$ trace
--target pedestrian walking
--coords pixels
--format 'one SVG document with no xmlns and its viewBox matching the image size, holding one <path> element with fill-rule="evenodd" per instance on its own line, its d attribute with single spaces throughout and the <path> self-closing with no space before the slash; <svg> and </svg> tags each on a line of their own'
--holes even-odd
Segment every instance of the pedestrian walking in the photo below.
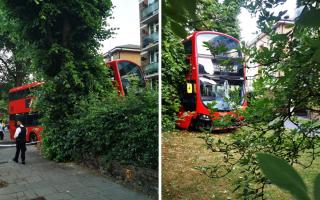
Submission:
<svg viewBox="0 0 320 200">
<path fill-rule="evenodd" d="M 2 126 L 4 134 L 4 140 L 9 140 L 10 138 L 9 127 L 8 122 L 3 122 L 3 126 Z"/>
<path fill-rule="evenodd" d="M 3 122 L 1 120 L 0 125 L 0 140 L 4 140 L 5 133 L 4 128 L 5 130 L 5 126 Z"/>
<path fill-rule="evenodd" d="M 17 162 L 18 164 L 18 160 L 20 152 L 21 150 L 21 158 L 22 164 L 25 164 L 25 159 L 26 143 L 26 139 L 27 129 L 23 126 L 22 122 L 18 120 L 16 123 L 17 123 L 17 127 L 15 132 L 14 137 L 16 141 L 16 153 L 14 159 L 13 157 L 13 161 Z"/>
</svg>

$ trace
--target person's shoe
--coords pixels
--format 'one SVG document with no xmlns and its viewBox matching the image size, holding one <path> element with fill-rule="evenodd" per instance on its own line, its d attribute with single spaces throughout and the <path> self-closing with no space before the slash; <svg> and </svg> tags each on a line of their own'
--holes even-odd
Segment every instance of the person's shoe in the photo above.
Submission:
<svg viewBox="0 0 320 200">
<path fill-rule="evenodd" d="M 22 161 L 22 164 L 25 165 L 25 161 Z"/>
<path fill-rule="evenodd" d="M 13 160 L 14 162 L 18 163 L 18 160 L 17 160 L 13 158 Z"/>
</svg>

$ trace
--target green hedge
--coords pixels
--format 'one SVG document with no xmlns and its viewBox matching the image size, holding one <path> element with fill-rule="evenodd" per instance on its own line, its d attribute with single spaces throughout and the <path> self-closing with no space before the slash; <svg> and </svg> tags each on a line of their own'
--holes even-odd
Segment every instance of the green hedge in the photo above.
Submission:
<svg viewBox="0 0 320 200">
<path fill-rule="evenodd" d="M 145 91 L 138 94 L 130 94 L 124 97 L 113 94 L 105 95 L 109 97 L 102 99 L 93 96 L 88 100 L 81 101 L 78 106 L 78 115 L 69 120 L 69 126 L 65 134 L 57 133 L 54 131 L 44 131 L 43 136 L 43 151 L 46 156 L 57 161 L 74 160 L 80 161 L 84 159 L 95 157 L 101 158 L 107 163 L 113 160 L 119 161 L 125 164 L 132 164 L 136 166 L 151 168 L 156 169 L 158 166 L 158 94 L 154 91 Z"/>
</svg>

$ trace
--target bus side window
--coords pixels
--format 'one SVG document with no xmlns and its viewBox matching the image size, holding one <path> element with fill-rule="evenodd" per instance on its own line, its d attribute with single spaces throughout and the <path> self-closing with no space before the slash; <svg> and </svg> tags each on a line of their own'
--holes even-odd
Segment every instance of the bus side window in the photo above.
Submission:
<svg viewBox="0 0 320 200">
<path fill-rule="evenodd" d="M 28 89 L 24 90 L 18 91 L 17 92 L 9 93 L 9 101 L 12 101 L 25 98 L 26 97 L 30 94 L 30 90 Z"/>
<path fill-rule="evenodd" d="M 27 98 L 29 99 L 25 99 L 25 108 L 30 108 L 31 107 L 32 99 L 33 98 Z"/>
<path fill-rule="evenodd" d="M 39 117 L 39 114 L 37 113 L 31 113 L 27 115 L 27 122 L 26 122 L 28 126 L 34 126 L 39 125 L 38 121 Z"/>
</svg>

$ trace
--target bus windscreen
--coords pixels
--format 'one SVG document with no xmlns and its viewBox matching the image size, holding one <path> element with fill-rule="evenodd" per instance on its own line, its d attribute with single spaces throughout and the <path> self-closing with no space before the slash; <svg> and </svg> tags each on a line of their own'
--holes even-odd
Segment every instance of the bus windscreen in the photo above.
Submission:
<svg viewBox="0 0 320 200">
<path fill-rule="evenodd" d="M 125 62 L 120 62 L 118 63 L 118 67 L 121 78 L 122 85 L 125 93 L 127 94 L 128 93 L 128 89 L 134 85 L 138 86 L 139 87 L 144 86 L 144 81 L 142 73 L 140 69 L 139 70 L 139 66 L 133 63 L 124 61 Z"/>
<path fill-rule="evenodd" d="M 242 54 L 241 54 L 239 42 L 227 36 L 216 34 L 199 34 L 197 37 L 197 52 L 198 70 L 201 99 L 204 105 L 214 104 L 214 108 L 221 111 L 233 110 L 242 105 L 244 94 L 244 74 L 242 61 Z"/>
</svg>

